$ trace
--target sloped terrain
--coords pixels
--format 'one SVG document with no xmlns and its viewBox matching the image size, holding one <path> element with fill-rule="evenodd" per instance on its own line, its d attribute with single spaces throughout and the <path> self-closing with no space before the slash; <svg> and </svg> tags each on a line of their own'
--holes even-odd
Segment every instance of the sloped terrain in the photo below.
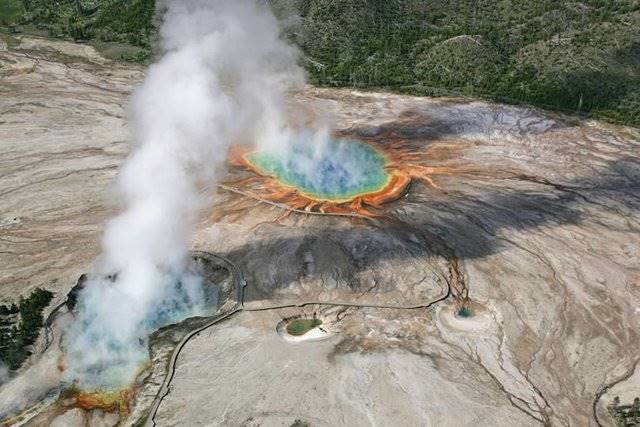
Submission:
<svg viewBox="0 0 640 427">
<path fill-rule="evenodd" d="M 285 25 L 284 34 L 301 48 L 306 69 L 315 85 L 384 88 L 401 92 L 424 95 L 464 94 L 513 103 L 523 102 L 548 108 L 576 112 L 636 126 L 640 124 L 640 3 L 636 0 L 594 0 L 572 1 L 540 0 L 464 0 L 455 2 L 438 0 L 269 0 L 269 4 Z M 164 2 L 152 0 L 61 0 L 54 3 L 46 0 L 5 0 L 0 9 L 0 25 L 53 36 L 93 42 L 109 55 L 130 60 L 147 60 L 150 56 Z"/>
<path fill-rule="evenodd" d="M 631 403 L 640 346 L 640 266 L 639 262 L 640 134 L 637 129 L 543 113 L 534 109 L 447 98 L 438 99 L 309 87 L 291 99 L 292 109 L 329 112 L 338 131 L 379 145 L 401 140 L 424 155 L 426 165 L 445 168 L 449 173 L 432 176 L 433 185 L 413 181 L 404 197 L 385 206 L 374 219 L 311 215 L 295 212 L 223 188 L 194 236 L 193 248 L 222 255 L 238 267 L 246 284 L 243 311 L 201 332 L 185 344 L 175 361 L 175 374 L 154 418 L 157 425 L 293 425 L 296 421 L 313 425 L 544 425 L 614 425 L 607 407 L 618 392 L 623 406 Z M 109 185 L 129 148 L 125 119 L 126 98 L 143 73 L 138 67 L 109 63 L 85 46 L 26 38 L 5 40 L 0 50 L 0 100 L 3 155 L 0 164 L 0 265 L 0 296 L 5 303 L 40 286 L 57 292 L 55 306 L 97 256 L 102 225 L 118 207 L 110 200 Z M 327 339 L 296 342 L 282 340 L 276 329 L 284 318 L 320 317 Z M 86 422 L 86 418 L 71 411 L 58 421 L 67 425 Z M 250 172 L 231 168 L 227 180 L 242 179 Z M 163 379 L 154 373 L 149 391 Z M 24 372 L 38 360 L 38 354 L 28 362 Z M 150 406 L 151 395 L 138 402 Z M 47 366 L 55 367 L 55 351 Z M 110 415 L 96 420 L 116 422 Z M 469 312 L 458 312 L 464 302 Z"/>
</svg>

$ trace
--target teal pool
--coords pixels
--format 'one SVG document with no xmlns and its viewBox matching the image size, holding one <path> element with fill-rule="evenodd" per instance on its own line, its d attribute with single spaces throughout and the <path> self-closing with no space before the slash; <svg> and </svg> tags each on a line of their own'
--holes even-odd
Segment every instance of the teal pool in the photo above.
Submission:
<svg viewBox="0 0 640 427">
<path fill-rule="evenodd" d="M 263 174 L 274 177 L 283 185 L 296 188 L 307 197 L 320 200 L 330 200 L 335 201 L 350 200 L 358 196 L 382 190 L 389 182 L 389 175 L 385 169 L 387 161 L 384 155 L 369 145 L 355 140 L 339 139 L 330 139 L 320 150 L 310 137 L 292 143 L 289 150 L 278 152 L 255 151 L 246 155 L 246 159 Z"/>
<path fill-rule="evenodd" d="M 473 317 L 474 314 L 472 309 L 468 307 L 464 306 L 457 311 L 457 315 L 460 317 L 467 318 Z"/>
</svg>

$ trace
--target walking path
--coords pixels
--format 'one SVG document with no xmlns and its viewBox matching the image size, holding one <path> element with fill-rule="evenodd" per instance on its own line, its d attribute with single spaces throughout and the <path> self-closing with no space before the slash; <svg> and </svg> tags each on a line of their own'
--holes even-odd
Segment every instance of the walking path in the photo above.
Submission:
<svg viewBox="0 0 640 427">
<path fill-rule="evenodd" d="M 208 254 L 219 259 L 229 266 L 234 278 L 236 289 L 236 305 L 228 312 L 212 317 L 210 321 L 201 327 L 190 332 L 177 344 L 171 356 L 168 366 L 167 373 L 158 393 L 152 405 L 144 425 L 146 427 L 156 427 L 155 417 L 161 404 L 164 399 L 170 392 L 170 386 L 175 374 L 177 359 L 185 346 L 190 340 L 201 332 L 222 321 L 229 318 L 237 313 L 244 311 L 252 312 L 274 310 L 287 308 L 302 307 L 310 305 L 341 306 L 363 308 L 391 309 L 408 310 L 426 309 L 436 304 L 445 300 L 451 296 L 451 285 L 447 282 L 447 292 L 442 296 L 430 302 L 413 305 L 394 305 L 372 304 L 361 304 L 341 301 L 337 302 L 307 301 L 295 304 L 283 304 L 265 307 L 253 308 L 244 308 L 244 289 L 247 285 L 239 268 L 232 262 L 226 258 L 218 255 Z"/>
</svg>

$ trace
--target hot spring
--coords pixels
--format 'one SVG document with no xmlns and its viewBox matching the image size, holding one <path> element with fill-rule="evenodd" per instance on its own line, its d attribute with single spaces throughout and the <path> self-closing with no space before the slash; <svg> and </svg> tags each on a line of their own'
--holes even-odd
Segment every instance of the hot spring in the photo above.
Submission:
<svg viewBox="0 0 640 427">
<path fill-rule="evenodd" d="M 301 194 L 310 199 L 337 202 L 348 201 L 360 196 L 381 191 L 389 184 L 390 176 L 386 169 L 387 157 L 370 145 L 356 140 L 330 139 L 319 144 L 312 138 L 301 138 L 290 145 L 289 150 L 267 151 L 254 151 L 245 155 L 245 159 L 259 174 L 274 177 L 282 186 L 295 188 Z"/>
<path fill-rule="evenodd" d="M 167 273 L 158 277 L 157 287 L 162 290 L 158 297 L 146 306 L 139 303 L 135 295 L 128 294 L 119 286 L 120 274 L 115 274 L 89 282 L 83 275 L 69 295 L 69 306 L 77 319 L 68 332 L 64 344 L 68 368 L 65 372 L 65 382 L 69 384 L 79 380 L 78 386 L 85 390 L 116 389 L 126 388 L 133 381 L 136 374 L 149 359 L 148 336 L 159 328 L 191 318 L 194 325 L 213 315 L 219 307 L 218 301 L 227 301 L 234 288 L 233 277 L 225 262 L 206 252 L 191 252 L 188 262 L 184 270 L 178 274 Z M 121 318 L 138 309 L 137 323 L 131 328 Z M 121 301 L 113 304 L 99 304 L 106 296 L 111 301 Z"/>
</svg>

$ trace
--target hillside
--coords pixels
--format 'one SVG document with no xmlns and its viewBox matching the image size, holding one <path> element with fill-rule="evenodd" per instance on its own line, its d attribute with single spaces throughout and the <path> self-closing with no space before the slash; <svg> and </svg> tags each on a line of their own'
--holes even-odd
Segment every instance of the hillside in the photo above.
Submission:
<svg viewBox="0 0 640 427">
<path fill-rule="evenodd" d="M 273 8 L 286 24 L 286 34 L 302 48 L 310 80 L 319 85 L 387 88 L 399 92 L 430 95 L 459 94 L 478 96 L 506 102 L 523 102 L 547 108 L 589 114 L 612 121 L 640 125 L 640 0 L 588 0 L 580 2 L 560 2 L 553 0 L 457 0 L 271 0 Z M 120 55 L 125 59 L 146 60 L 154 43 L 154 0 L 6 0 L 0 8 L 0 25 L 32 26 L 55 37 L 67 37 L 104 43 L 128 43 L 140 49 Z"/>
<path fill-rule="evenodd" d="M 0 131 L 4 150 L 0 162 L 0 233 L 0 308 L 7 347 L 3 359 L 14 366 L 29 356 L 7 384 L 0 385 L 0 425 L 61 425 L 68 427 L 143 425 L 144 418 L 156 425 L 405 426 L 425 425 L 452 426 L 631 425 L 637 412 L 633 404 L 640 389 L 638 310 L 640 306 L 638 231 L 640 227 L 640 132 L 633 128 L 551 114 L 534 109 L 472 100 L 408 96 L 400 94 L 307 86 L 288 100 L 292 114 L 313 118 L 317 112 L 330 111 L 333 125 L 343 141 L 365 142 L 388 157 L 387 173 L 407 172 L 412 180 L 401 197 L 375 207 L 349 200 L 328 211 L 316 202 L 301 208 L 287 184 L 231 162 L 191 239 L 192 247 L 210 254 L 205 276 L 221 286 L 218 316 L 192 318 L 152 333 L 147 359 L 129 392 L 82 393 L 78 388 L 63 389 L 69 351 L 65 344 L 71 322 L 79 318 L 81 274 L 91 272 L 100 254 L 104 225 L 119 210 L 112 186 L 132 146 L 127 101 L 146 73 L 140 64 L 104 60 L 91 46 L 41 38 L 0 34 Z M 45 299 L 27 297 L 40 286 L 56 295 L 39 317 Z M 290 332 L 297 321 L 323 322 L 301 336 Z M 372 170 L 359 158 L 353 170 Z M 369 220 L 362 208 L 378 215 Z"/>
</svg>

